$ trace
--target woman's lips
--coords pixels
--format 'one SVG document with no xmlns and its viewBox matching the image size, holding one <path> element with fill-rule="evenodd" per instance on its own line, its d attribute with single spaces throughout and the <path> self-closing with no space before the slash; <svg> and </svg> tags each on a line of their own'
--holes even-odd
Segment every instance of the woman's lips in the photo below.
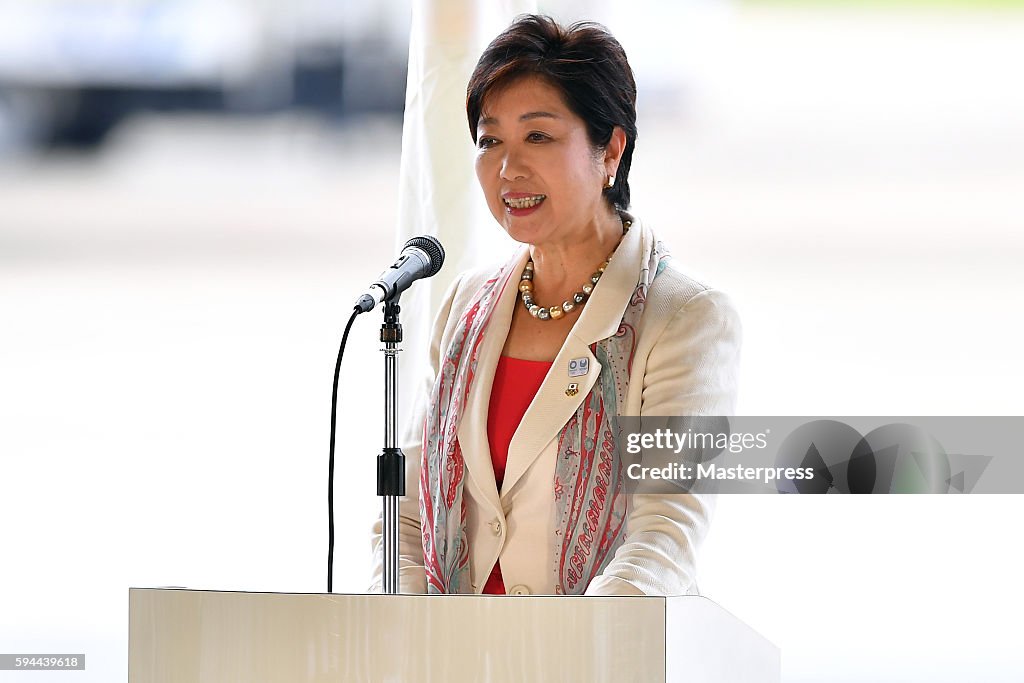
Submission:
<svg viewBox="0 0 1024 683">
<path fill-rule="evenodd" d="M 502 200 L 508 214 L 515 216 L 526 216 L 536 211 L 546 198 L 543 194 L 509 193 L 502 196 Z"/>
</svg>

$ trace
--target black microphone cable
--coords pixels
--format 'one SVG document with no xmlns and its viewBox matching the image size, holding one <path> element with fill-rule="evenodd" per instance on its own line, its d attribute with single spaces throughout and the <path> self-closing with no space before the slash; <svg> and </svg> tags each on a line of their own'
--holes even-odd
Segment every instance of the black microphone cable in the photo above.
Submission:
<svg viewBox="0 0 1024 683">
<path fill-rule="evenodd" d="M 345 327 L 338 353 L 334 375 L 332 395 L 329 459 L 328 507 L 329 525 L 327 588 L 328 593 L 332 593 L 333 581 L 333 562 L 335 535 L 334 526 L 334 482 L 337 405 L 340 371 L 343 356 L 350 330 L 356 318 L 362 311 L 356 305 Z"/>
</svg>

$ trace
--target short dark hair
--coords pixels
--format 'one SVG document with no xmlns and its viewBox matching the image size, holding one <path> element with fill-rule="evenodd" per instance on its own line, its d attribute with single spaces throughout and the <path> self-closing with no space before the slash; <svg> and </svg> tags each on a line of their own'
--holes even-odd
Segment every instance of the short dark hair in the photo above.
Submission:
<svg viewBox="0 0 1024 683">
<path fill-rule="evenodd" d="M 626 135 L 626 145 L 619 164 L 614 187 L 604 189 L 605 196 L 617 209 L 626 210 L 631 202 L 628 176 L 637 134 L 636 123 L 636 87 L 633 74 L 621 45 L 602 25 L 592 22 L 578 22 L 564 28 L 548 15 L 521 15 L 502 33 L 488 45 L 478 62 L 468 84 L 466 108 L 472 140 L 477 143 L 477 128 L 485 97 L 496 89 L 506 86 L 518 78 L 533 75 L 541 77 L 561 92 L 568 108 L 585 122 L 590 143 L 597 149 L 606 148 L 615 126 L 622 127 Z"/>
</svg>

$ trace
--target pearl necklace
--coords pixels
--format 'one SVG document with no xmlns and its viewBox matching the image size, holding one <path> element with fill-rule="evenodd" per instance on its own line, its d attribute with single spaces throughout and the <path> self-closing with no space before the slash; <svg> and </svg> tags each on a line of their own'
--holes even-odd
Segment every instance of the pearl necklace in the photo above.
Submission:
<svg viewBox="0 0 1024 683">
<path fill-rule="evenodd" d="M 528 260 L 522 273 L 519 288 L 523 304 L 532 316 L 540 320 L 557 320 L 581 306 L 587 300 L 609 264 L 612 254 L 610 254 L 591 276 L 590 281 L 584 284 L 579 291 L 575 292 L 570 299 L 565 300 L 561 305 L 549 307 L 540 306 L 533 300 L 533 287 L 534 265 L 532 258 Z M 623 236 L 628 231 L 631 225 L 631 221 L 623 221 Z"/>
</svg>

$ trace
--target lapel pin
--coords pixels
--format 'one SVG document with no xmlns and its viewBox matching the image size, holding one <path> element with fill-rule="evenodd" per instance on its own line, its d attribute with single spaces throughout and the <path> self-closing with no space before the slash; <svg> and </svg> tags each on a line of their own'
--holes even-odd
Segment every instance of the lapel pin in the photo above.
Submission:
<svg viewBox="0 0 1024 683">
<path fill-rule="evenodd" d="M 578 383 L 570 383 L 567 388 L 565 392 L 566 396 L 572 397 L 578 394 L 579 389 L 578 388 Z"/>
<path fill-rule="evenodd" d="M 585 357 L 580 358 L 575 358 L 570 360 L 568 369 L 570 378 L 571 377 L 585 376 L 589 371 L 589 358 Z"/>
</svg>

